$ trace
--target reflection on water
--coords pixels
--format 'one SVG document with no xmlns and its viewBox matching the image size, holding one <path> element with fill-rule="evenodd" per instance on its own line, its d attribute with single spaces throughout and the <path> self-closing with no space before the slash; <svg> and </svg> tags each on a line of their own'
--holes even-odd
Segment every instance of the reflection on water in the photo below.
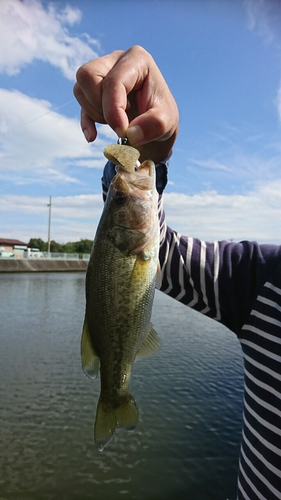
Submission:
<svg viewBox="0 0 281 500">
<path fill-rule="evenodd" d="M 131 388 L 140 410 L 140 421 L 136 430 L 132 432 L 118 431 L 112 441 L 101 454 L 95 447 L 93 441 L 93 427 L 100 382 L 87 379 L 81 371 L 80 356 L 80 339 L 84 310 L 84 274 L 37 273 L 33 274 L 0 274 L 0 360 L 1 364 L 0 415 L 0 500 L 109 500 L 113 499 L 166 500 L 173 498 L 195 500 L 235 500 L 235 494 L 242 415 L 242 360 L 239 343 L 234 335 L 215 322 L 203 317 L 160 293 L 156 294 L 152 321 L 162 341 L 162 349 L 156 354 L 135 363 Z"/>
</svg>

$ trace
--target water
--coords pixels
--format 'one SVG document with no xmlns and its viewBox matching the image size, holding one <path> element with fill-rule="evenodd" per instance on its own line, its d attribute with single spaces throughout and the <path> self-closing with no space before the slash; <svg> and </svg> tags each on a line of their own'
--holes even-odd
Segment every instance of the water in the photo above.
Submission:
<svg viewBox="0 0 281 500">
<path fill-rule="evenodd" d="M 239 344 L 234 334 L 219 325 L 158 292 L 154 303 L 153 322 L 163 344 L 161 351 L 135 363 L 131 388 L 140 410 L 140 422 L 134 432 L 119 431 L 102 453 L 96 450 L 93 441 L 93 426 L 100 382 L 90 380 L 81 372 L 80 353 L 80 339 L 84 310 L 84 274 L 46 273 L 29 274 L 0 274 L 0 363 L 1 368 L 0 409 L 0 500 L 168 500 L 172 498 L 187 500 L 235 500 L 242 416 L 242 358 Z"/>
</svg>

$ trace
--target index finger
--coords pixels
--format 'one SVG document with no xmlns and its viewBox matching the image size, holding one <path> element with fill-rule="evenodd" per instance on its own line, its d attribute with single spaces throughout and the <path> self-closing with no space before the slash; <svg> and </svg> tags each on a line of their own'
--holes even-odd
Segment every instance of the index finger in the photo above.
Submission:
<svg viewBox="0 0 281 500">
<path fill-rule="evenodd" d="M 129 92 L 141 90 L 145 82 L 149 72 L 149 55 L 145 50 L 140 47 L 135 46 L 123 53 L 122 54 L 108 73 L 102 83 L 102 104 L 103 114 L 107 123 L 117 132 L 119 136 L 126 135 L 127 130 L 129 125 L 128 108 L 130 104 L 128 101 Z M 139 115 L 140 110 L 137 110 Z"/>
<path fill-rule="evenodd" d="M 123 53 L 123 51 L 115 51 L 113 53 L 91 61 L 85 64 L 79 68 L 76 75 L 77 81 L 74 87 L 74 93 L 78 101 L 87 114 L 94 122 L 103 123 L 107 123 L 114 128 L 118 127 L 126 129 L 126 125 L 122 127 L 124 117 L 119 120 L 118 117 L 118 110 L 116 111 L 115 97 L 109 96 L 110 101 L 108 104 L 111 108 L 115 120 L 109 119 L 109 123 L 106 118 L 103 107 L 103 84 L 106 79 L 108 74 Z M 124 103 L 126 109 L 126 100 L 125 98 Z"/>
</svg>

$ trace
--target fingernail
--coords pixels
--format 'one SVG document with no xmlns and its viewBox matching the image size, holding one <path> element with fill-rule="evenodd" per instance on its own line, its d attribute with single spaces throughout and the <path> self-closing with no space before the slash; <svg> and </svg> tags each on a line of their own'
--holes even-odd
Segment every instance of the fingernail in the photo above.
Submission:
<svg viewBox="0 0 281 500">
<path fill-rule="evenodd" d="M 136 145 L 143 141 L 144 137 L 144 135 L 143 131 L 141 127 L 137 125 L 131 127 L 129 127 L 127 131 L 127 136 L 130 143 L 130 144 L 135 145 Z"/>
<path fill-rule="evenodd" d="M 85 137 L 88 143 L 89 141 L 90 143 L 90 135 L 89 131 L 85 128 L 84 130 L 83 128 L 83 132 Z"/>
</svg>

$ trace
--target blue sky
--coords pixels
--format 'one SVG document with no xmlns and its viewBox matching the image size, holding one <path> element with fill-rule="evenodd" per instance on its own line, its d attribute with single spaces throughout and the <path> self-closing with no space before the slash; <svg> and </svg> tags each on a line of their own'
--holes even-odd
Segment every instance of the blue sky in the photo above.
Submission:
<svg viewBox="0 0 281 500">
<path fill-rule="evenodd" d="M 48 218 L 47 199 L 51 194 L 53 202 L 51 237 L 61 242 L 93 238 L 102 207 L 100 188 L 104 146 L 116 140 L 115 134 L 106 126 L 100 126 L 97 141 L 91 145 L 86 143 L 79 125 L 79 107 L 72 94 L 76 70 L 84 62 L 117 49 L 125 50 L 135 44 L 140 44 L 152 54 L 176 99 L 180 113 L 180 130 L 171 161 L 169 181 L 165 195 L 165 208 L 168 223 L 181 233 L 211 241 L 218 239 L 248 239 L 281 244 L 281 4 L 279 0 L 141 0 L 82 0 L 78 1 L 0 0 L 0 207 L 0 236 L 28 241 L 32 236 L 47 240 Z"/>
</svg>

